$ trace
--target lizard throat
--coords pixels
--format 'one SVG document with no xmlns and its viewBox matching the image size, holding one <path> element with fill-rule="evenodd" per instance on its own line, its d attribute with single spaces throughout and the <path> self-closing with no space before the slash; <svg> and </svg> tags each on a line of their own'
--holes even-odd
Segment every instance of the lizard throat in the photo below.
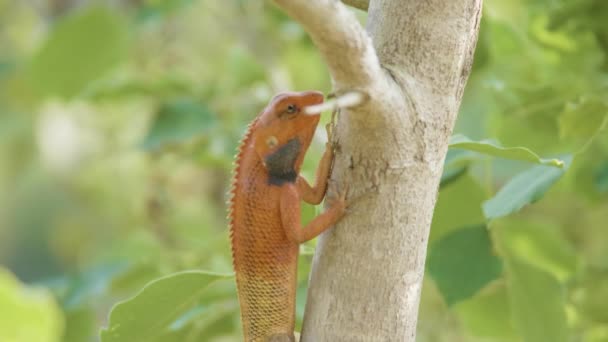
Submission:
<svg viewBox="0 0 608 342">
<path fill-rule="evenodd" d="M 295 163 L 301 150 L 301 142 L 296 138 L 290 140 L 282 146 L 276 151 L 266 157 L 265 158 L 265 163 L 268 173 L 268 184 L 273 185 L 281 185 L 288 182 L 293 183 L 297 177 L 297 173 L 295 169 Z"/>
</svg>

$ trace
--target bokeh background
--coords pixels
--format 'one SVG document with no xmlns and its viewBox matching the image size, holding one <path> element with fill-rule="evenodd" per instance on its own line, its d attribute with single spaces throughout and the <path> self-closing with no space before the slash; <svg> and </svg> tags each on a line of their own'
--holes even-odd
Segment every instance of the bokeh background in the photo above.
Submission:
<svg viewBox="0 0 608 342">
<path fill-rule="evenodd" d="M 176 271 L 198 269 L 231 274 L 225 200 L 235 149 L 245 127 L 276 92 L 284 89 L 331 91 L 327 70 L 304 31 L 267 1 L 149 0 L 0 0 L 0 342 L 98 341 L 100 328 L 106 325 L 112 305 L 137 293 L 149 281 Z M 531 164 L 474 154 L 463 157 L 442 185 L 431 235 L 430 248 L 452 233 L 481 224 L 488 229 L 492 249 L 486 254 L 508 261 L 481 288 L 466 295 L 452 293 L 441 284 L 451 269 L 425 275 L 418 336 L 418 341 L 608 341 L 608 133 L 605 128 L 608 109 L 608 3 L 602 0 L 486 0 L 475 62 L 455 130 L 474 139 L 494 139 L 506 146 L 526 146 L 544 157 L 574 158 L 568 169 L 544 195 L 535 191 L 522 211 L 489 222 L 484 216 L 482 204 L 507 182 L 530 168 Z M 214 291 L 162 334 L 149 338 L 160 341 L 238 341 L 240 337 L 238 306 L 232 279 L 219 280 Z M 302 318 L 308 272 L 315 242 L 302 247 L 298 296 L 298 322 Z M 305 163 L 304 175 L 311 180 L 326 137 L 320 129 Z M 321 209 L 305 206 L 304 222 Z M 538 186 L 530 178 L 521 188 Z M 355 11 L 363 24 L 366 13 Z"/>
</svg>

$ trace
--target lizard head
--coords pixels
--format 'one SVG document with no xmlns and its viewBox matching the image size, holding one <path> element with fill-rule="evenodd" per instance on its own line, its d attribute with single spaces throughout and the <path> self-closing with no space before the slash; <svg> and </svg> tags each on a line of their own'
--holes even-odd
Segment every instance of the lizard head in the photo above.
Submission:
<svg viewBox="0 0 608 342">
<path fill-rule="evenodd" d="M 269 173 L 269 182 L 281 184 L 286 181 L 294 181 L 303 161 L 305 153 L 309 146 L 320 118 L 320 113 L 312 114 L 304 114 L 304 108 L 311 105 L 322 103 L 324 98 L 322 93 L 314 91 L 296 93 L 290 92 L 276 95 L 262 113 L 259 118 L 253 133 L 255 150 Z"/>
</svg>

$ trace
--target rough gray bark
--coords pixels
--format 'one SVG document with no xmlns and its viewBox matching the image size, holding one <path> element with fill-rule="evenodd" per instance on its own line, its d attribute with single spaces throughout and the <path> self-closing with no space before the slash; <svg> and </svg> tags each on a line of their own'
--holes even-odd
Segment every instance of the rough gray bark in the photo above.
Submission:
<svg viewBox="0 0 608 342">
<path fill-rule="evenodd" d="M 349 198 L 354 199 L 348 215 L 335 227 L 321 237 L 314 258 L 301 341 L 414 341 L 428 236 L 444 159 L 466 81 L 469 74 L 479 26 L 482 0 L 370 0 L 367 31 L 363 29 L 345 5 L 336 0 L 275 0 L 275 2 L 306 29 L 326 61 L 333 79 L 335 93 L 357 90 L 370 96 L 362 105 L 341 112 L 334 138 L 337 148 L 330 191 L 337 185 L 349 184 Z"/>
</svg>

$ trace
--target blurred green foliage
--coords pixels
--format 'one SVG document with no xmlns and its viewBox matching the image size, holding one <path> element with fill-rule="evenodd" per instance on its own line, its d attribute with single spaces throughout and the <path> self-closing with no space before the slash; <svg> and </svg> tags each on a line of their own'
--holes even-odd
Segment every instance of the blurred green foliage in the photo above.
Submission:
<svg viewBox="0 0 608 342">
<path fill-rule="evenodd" d="M 218 2 L 198 0 L 125 0 L 106 5 L 96 1 L 49 0 L 36 2 L 0 0 L 0 333 L 0 341 L 136 341 L 143 325 L 159 341 L 238 341 L 241 332 L 233 279 L 212 275 L 232 273 L 225 214 L 225 201 L 233 153 L 246 125 L 278 89 L 331 91 L 325 65 L 300 27 L 267 2 L 230 0 Z M 603 0 L 486 0 L 474 67 L 466 90 L 455 133 L 448 155 L 431 234 L 418 334 L 418 341 L 608 341 L 608 133 L 608 7 Z M 314 242 L 303 246 L 300 260 L 297 316 L 300 327 Z M 313 143 L 302 172 L 310 180 L 323 147 L 321 135 Z M 309 220 L 319 209 L 305 205 L 303 221 Z M 363 23 L 366 14 L 356 12 Z"/>
<path fill-rule="evenodd" d="M 0 316 L 2 319 L 0 322 L 0 340 L 5 341 L 39 341 L 43 342 L 58 341 L 61 336 L 63 329 L 63 318 L 60 309 L 52 295 L 48 290 L 31 288 L 23 285 L 11 274 L 6 270 L 0 270 Z"/>
</svg>

